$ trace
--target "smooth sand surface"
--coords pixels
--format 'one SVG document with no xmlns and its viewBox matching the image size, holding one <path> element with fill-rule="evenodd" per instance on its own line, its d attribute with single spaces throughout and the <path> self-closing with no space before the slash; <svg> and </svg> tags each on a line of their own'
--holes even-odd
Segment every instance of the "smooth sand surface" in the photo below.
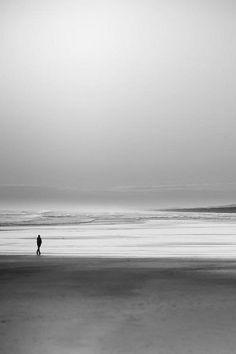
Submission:
<svg viewBox="0 0 236 354">
<path fill-rule="evenodd" d="M 209 353 L 224 354 L 236 352 L 236 262 L 219 260 L 143 259 L 105 259 L 11 256 L 0 256 L 0 354 L 52 354 L 56 353 L 103 354 L 129 353 L 136 354 L 152 353 L 159 354 L 205 354 Z"/>
</svg>

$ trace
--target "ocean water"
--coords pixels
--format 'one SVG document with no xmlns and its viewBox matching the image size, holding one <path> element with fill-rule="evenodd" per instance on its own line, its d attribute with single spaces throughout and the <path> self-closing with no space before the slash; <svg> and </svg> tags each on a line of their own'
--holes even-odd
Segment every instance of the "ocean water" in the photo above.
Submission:
<svg viewBox="0 0 236 354">
<path fill-rule="evenodd" d="M 36 238 L 39 233 L 43 241 L 41 249 L 43 256 L 49 255 L 62 256 L 92 256 L 99 257 L 103 256 L 114 257 L 216 257 L 227 258 L 236 257 L 236 214 L 232 213 L 181 212 L 150 210 L 132 210 L 120 211 L 98 210 L 76 211 L 28 210 L 24 211 L 14 210 L 0 210 L 0 254 L 18 254 L 33 255 L 36 251 Z"/>
</svg>

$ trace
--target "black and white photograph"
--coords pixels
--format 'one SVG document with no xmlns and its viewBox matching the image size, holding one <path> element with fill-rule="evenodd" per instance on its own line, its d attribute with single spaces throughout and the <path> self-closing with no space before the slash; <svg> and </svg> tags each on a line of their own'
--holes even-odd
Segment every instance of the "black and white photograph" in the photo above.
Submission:
<svg viewBox="0 0 236 354">
<path fill-rule="evenodd" d="M 236 354 L 236 2 L 232 0 L 0 0 L 0 354 Z"/>
</svg>

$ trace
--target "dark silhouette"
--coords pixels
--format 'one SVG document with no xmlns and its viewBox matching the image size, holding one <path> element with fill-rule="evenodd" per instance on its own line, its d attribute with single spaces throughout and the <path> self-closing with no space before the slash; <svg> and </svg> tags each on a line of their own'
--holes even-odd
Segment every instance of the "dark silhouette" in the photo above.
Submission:
<svg viewBox="0 0 236 354">
<path fill-rule="evenodd" d="M 37 248 L 38 246 L 36 253 L 37 255 L 41 255 L 40 248 L 42 243 L 42 239 L 41 239 L 40 235 L 38 235 L 37 240 Z"/>
</svg>

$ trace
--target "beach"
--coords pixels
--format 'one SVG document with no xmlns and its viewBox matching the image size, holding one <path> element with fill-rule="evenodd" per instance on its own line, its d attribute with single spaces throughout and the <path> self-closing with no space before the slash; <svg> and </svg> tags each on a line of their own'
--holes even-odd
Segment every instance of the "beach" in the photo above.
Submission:
<svg viewBox="0 0 236 354">
<path fill-rule="evenodd" d="M 236 354 L 236 85 L 236 19 L 236 1 L 160 0 L 156 1 L 96 0 L 83 1 L 71 0 L 2 0 L 0 4 L 0 133 L 0 354 Z"/>
<path fill-rule="evenodd" d="M 60 211 L 56 210 L 46 211 L 34 210 L 24 211 L 0 210 L 0 255 L 32 255 L 36 250 L 36 238 L 39 233 L 43 239 L 42 248 L 43 254 L 49 256 L 95 257 L 146 258 L 153 258 L 157 257 L 166 258 L 176 257 L 183 258 L 234 258 L 236 254 L 235 232 L 236 218 L 235 213 L 176 212 L 166 211 L 126 210 L 118 212 L 112 211 Z"/>
<path fill-rule="evenodd" d="M 2 255 L 0 259 L 0 353 L 39 354 L 68 353 L 91 354 L 110 353 L 138 354 L 149 353 L 168 354 L 203 353 L 226 354 L 235 352 L 236 342 L 236 260 L 213 259 L 151 258 L 134 259 L 129 258 L 69 257 Z"/>
</svg>

